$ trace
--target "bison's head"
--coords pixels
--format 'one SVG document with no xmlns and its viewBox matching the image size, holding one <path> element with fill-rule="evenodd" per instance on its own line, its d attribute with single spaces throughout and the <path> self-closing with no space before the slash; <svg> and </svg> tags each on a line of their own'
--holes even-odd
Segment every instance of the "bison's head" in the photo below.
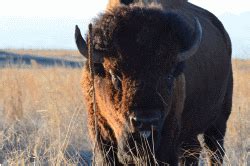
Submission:
<svg viewBox="0 0 250 166">
<path fill-rule="evenodd" d="M 162 130 L 167 123 L 166 119 L 170 114 L 173 109 L 173 105 L 177 107 L 176 103 L 180 99 L 183 105 L 183 92 L 176 87 L 184 87 L 185 82 L 181 76 L 184 62 L 197 51 L 199 45 L 201 40 L 201 28 L 198 20 L 194 19 L 194 24 L 188 24 L 180 17 L 174 13 L 165 13 L 159 10 L 153 9 L 146 9 L 135 7 L 121 7 L 115 9 L 109 13 L 105 13 L 96 20 L 93 26 L 94 61 L 96 97 L 99 118 L 100 116 L 106 124 L 102 128 L 109 128 L 113 135 L 118 148 L 118 156 L 121 161 L 129 163 L 132 159 L 132 153 L 136 154 L 133 149 L 137 146 L 139 148 L 142 143 L 142 138 L 147 140 L 157 150 L 162 134 Z M 90 76 L 89 70 L 86 64 L 84 71 L 84 92 L 86 100 L 90 101 L 89 106 L 92 101 L 90 92 L 92 86 L 87 83 Z M 81 36 L 80 30 L 76 26 L 76 43 L 80 52 L 88 59 L 86 43 Z M 181 110 L 175 116 L 180 116 Z"/>
</svg>

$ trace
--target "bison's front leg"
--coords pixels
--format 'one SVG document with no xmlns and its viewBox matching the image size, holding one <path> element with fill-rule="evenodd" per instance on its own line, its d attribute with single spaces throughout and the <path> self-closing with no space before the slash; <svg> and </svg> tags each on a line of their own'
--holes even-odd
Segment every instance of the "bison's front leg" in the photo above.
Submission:
<svg viewBox="0 0 250 166">
<path fill-rule="evenodd" d="M 179 128 L 176 118 L 173 117 L 172 118 L 170 114 L 168 119 L 167 117 L 164 128 L 162 132 L 162 137 L 160 147 L 156 154 L 156 157 L 160 165 L 168 164 L 171 166 L 177 166 L 178 164 L 178 148 Z"/>
<path fill-rule="evenodd" d="M 172 166 L 178 165 L 179 145 L 179 139 L 181 127 L 181 118 L 184 106 L 186 95 L 185 82 L 185 78 L 184 74 L 180 74 L 176 79 L 175 78 L 173 95 L 171 107 L 169 114 L 168 114 L 163 126 L 162 136 L 160 148 L 157 155 L 157 159 L 159 160 L 159 164 L 163 162 L 168 164 Z"/>
</svg>

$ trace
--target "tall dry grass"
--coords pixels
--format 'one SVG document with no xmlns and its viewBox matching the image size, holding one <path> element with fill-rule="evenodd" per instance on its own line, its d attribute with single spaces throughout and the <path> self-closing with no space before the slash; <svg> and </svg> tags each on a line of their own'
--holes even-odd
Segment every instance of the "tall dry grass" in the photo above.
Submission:
<svg viewBox="0 0 250 166">
<path fill-rule="evenodd" d="M 31 156 L 35 156 L 35 161 L 40 165 L 76 164 L 78 162 L 81 150 L 88 150 L 88 146 L 84 108 L 82 101 L 80 87 L 81 69 L 73 69 L 56 67 L 54 68 L 45 68 L 34 67 L 30 68 L 6 68 L 0 69 L 0 112 L 1 116 L 0 121 L 0 162 L 4 161 L 9 165 L 16 164 L 27 165 Z"/>
<path fill-rule="evenodd" d="M 229 120 L 227 124 L 227 131 L 225 139 L 226 151 L 226 158 L 229 162 L 228 163 L 232 165 L 239 165 L 246 166 L 250 164 L 250 61 L 242 60 L 234 60 L 233 63 L 234 86 L 233 97 L 233 101 L 232 112 L 230 116 Z"/>
<path fill-rule="evenodd" d="M 32 68 L 18 68 L 12 67 L 0 69 L 0 162 L 9 165 L 27 165 L 33 158 L 38 165 L 77 165 L 78 161 L 85 162 L 81 158 L 82 151 L 89 150 L 89 146 L 86 125 L 86 117 L 84 113 L 84 106 L 82 102 L 82 98 L 80 86 L 81 73 L 81 69 L 74 69 L 58 67 L 50 68 L 42 68 L 34 64 Z M 234 87 L 233 110 L 228 123 L 228 128 L 225 139 L 226 152 L 225 161 L 225 165 L 248 165 L 250 145 L 250 127 L 249 123 L 250 115 L 250 87 L 249 83 L 250 77 L 250 61 L 244 61 L 234 60 Z M 206 166 L 206 161 L 204 157 L 204 163 Z M 206 154 L 211 155 L 208 151 Z"/>
</svg>

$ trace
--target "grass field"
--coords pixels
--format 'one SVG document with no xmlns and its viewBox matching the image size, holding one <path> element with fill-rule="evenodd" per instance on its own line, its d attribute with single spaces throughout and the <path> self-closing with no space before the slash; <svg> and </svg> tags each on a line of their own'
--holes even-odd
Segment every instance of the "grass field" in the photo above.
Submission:
<svg viewBox="0 0 250 166">
<path fill-rule="evenodd" d="M 81 73 L 81 69 L 73 69 L 60 67 L 46 68 L 41 68 L 34 63 L 32 68 L 19 68 L 9 67 L 0 69 L 0 162 L 9 165 L 27 165 L 33 157 L 38 165 L 77 165 L 82 156 L 83 151 L 90 151 L 86 126 L 86 119 L 80 86 Z M 249 161 L 250 145 L 250 61 L 233 60 L 234 78 L 234 87 L 233 110 L 228 123 L 228 129 L 226 134 L 225 143 L 226 148 L 225 165 L 243 165 L 247 166 L 247 161 Z M 76 51 L 56 51 L 52 50 L 48 51 L 39 50 L 39 55 L 49 56 L 47 55 L 67 56 L 68 54 L 77 56 Z M 38 54 L 38 52 L 31 50 L 24 50 L 18 51 L 14 50 L 17 54 Z"/>
</svg>

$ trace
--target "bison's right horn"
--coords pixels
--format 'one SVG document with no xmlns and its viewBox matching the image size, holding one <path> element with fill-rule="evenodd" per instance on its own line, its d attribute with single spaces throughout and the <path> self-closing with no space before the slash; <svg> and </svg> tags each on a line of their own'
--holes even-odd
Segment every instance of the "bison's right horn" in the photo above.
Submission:
<svg viewBox="0 0 250 166">
<path fill-rule="evenodd" d="M 81 32 L 78 26 L 76 24 L 75 29 L 75 41 L 78 49 L 81 54 L 86 58 L 88 58 L 88 50 L 87 45 L 81 34 Z M 95 51 L 93 54 L 93 59 L 94 63 L 102 63 L 103 61 L 103 57 L 100 53 Z"/>
<path fill-rule="evenodd" d="M 86 43 L 81 34 L 81 32 L 77 24 L 75 27 L 75 40 L 77 47 L 79 51 L 83 56 L 87 58 L 88 54 L 88 51 Z"/>
<path fill-rule="evenodd" d="M 202 28 L 200 23 L 198 19 L 199 18 L 195 18 L 196 23 L 195 28 L 195 36 L 193 42 L 193 43 L 189 49 L 183 52 L 180 52 L 177 57 L 177 59 L 180 63 L 181 62 L 186 60 L 196 53 L 200 45 L 202 37 Z"/>
</svg>

